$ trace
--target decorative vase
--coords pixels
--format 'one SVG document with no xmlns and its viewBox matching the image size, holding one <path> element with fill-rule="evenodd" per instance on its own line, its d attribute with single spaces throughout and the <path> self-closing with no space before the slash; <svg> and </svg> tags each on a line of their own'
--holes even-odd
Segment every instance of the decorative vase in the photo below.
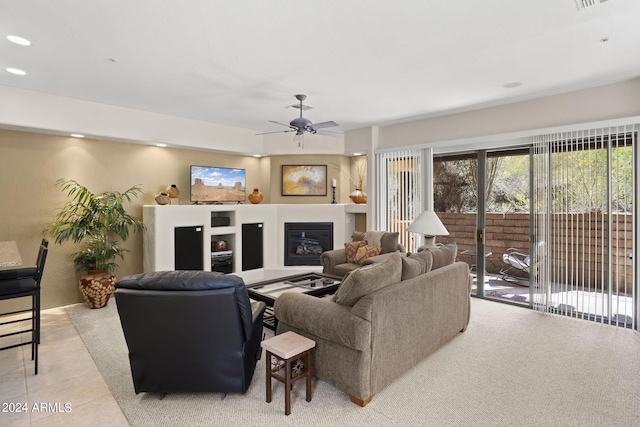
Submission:
<svg viewBox="0 0 640 427">
<path fill-rule="evenodd" d="M 349 196 L 352 201 L 357 204 L 363 204 L 367 202 L 367 196 L 365 192 L 363 192 L 361 188 L 356 188 L 356 190 L 352 192 Z"/>
<path fill-rule="evenodd" d="M 258 188 L 254 188 L 252 194 L 251 192 L 248 196 L 248 200 L 253 204 L 258 204 L 262 202 L 264 197 L 262 193 L 260 192 Z"/>
<path fill-rule="evenodd" d="M 178 188 L 175 184 L 171 184 L 173 185 L 168 186 L 165 191 L 169 196 L 171 198 L 179 198 L 180 194 L 180 190 Z"/>
<path fill-rule="evenodd" d="M 114 275 L 102 270 L 90 270 L 80 278 L 79 287 L 86 301 L 92 309 L 101 308 L 106 306 L 110 297 L 114 291 L 114 286 L 116 279 Z"/>
<path fill-rule="evenodd" d="M 168 193 L 166 192 L 160 192 L 159 194 L 155 196 L 155 201 L 160 205 L 166 205 L 171 203 L 171 201 Z"/>
</svg>

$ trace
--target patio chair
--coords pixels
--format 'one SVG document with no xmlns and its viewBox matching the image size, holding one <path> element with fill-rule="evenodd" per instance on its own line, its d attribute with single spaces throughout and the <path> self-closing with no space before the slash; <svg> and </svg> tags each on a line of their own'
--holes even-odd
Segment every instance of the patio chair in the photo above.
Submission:
<svg viewBox="0 0 640 427">
<path fill-rule="evenodd" d="M 517 248 L 508 248 L 506 252 L 502 256 L 502 260 L 508 267 L 501 269 L 500 273 L 502 276 L 502 280 L 509 281 L 514 281 L 518 282 L 523 281 L 527 283 L 521 283 L 528 286 L 529 277 L 531 270 L 531 255 Z M 537 246 L 538 250 L 541 250 L 543 242 L 539 242 Z"/>
<path fill-rule="evenodd" d="M 523 252 L 517 248 L 508 248 L 506 252 L 502 256 L 502 260 L 508 266 L 500 270 L 502 280 L 516 282 L 525 281 L 528 286 L 528 284 L 530 269 L 530 264 L 531 258 L 529 254 Z"/>
</svg>

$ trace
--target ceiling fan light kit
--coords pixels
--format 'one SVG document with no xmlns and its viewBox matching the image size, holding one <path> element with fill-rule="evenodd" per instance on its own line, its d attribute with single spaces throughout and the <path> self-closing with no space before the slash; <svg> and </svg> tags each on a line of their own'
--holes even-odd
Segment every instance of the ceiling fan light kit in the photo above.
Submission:
<svg viewBox="0 0 640 427">
<path fill-rule="evenodd" d="M 302 116 L 302 111 L 311 108 L 309 107 L 303 106 L 302 102 L 306 99 L 306 95 L 302 94 L 294 95 L 299 102 L 300 116 L 292 120 L 288 125 L 275 121 L 270 120 L 269 122 L 289 127 L 289 130 L 281 131 L 259 133 L 255 135 L 260 135 L 284 132 L 296 132 L 293 139 L 294 144 L 297 144 L 300 149 L 304 148 L 304 133 L 318 134 L 330 136 L 339 136 L 343 134 L 340 132 L 321 130 L 325 128 L 339 126 L 338 124 L 332 121 L 328 121 L 314 124 L 312 121 Z"/>
</svg>

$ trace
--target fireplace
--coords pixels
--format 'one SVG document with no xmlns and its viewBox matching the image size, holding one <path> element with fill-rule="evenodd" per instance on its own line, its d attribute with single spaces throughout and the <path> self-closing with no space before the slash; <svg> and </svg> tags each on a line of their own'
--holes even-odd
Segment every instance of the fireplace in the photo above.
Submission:
<svg viewBox="0 0 640 427">
<path fill-rule="evenodd" d="M 302 222 L 298 223 L 285 223 L 285 243 L 284 266 L 320 265 L 320 256 L 324 251 L 333 250 L 333 223 L 321 222 Z"/>
</svg>

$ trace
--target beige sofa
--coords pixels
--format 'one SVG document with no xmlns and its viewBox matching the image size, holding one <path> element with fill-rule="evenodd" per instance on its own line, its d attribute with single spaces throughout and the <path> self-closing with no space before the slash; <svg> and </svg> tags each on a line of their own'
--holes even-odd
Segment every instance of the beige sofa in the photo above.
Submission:
<svg viewBox="0 0 640 427">
<path fill-rule="evenodd" d="M 332 299 L 323 299 L 301 294 L 285 293 L 276 300 L 274 310 L 278 321 L 277 334 L 293 331 L 314 340 L 317 344 L 313 351 L 313 374 L 348 394 L 354 403 L 365 406 L 378 391 L 422 360 L 466 328 L 469 322 L 471 277 L 467 263 L 455 262 L 455 243 L 451 257 L 451 245 L 425 251 L 405 257 L 396 252 L 381 262 L 359 268 L 349 274 Z"/>
<path fill-rule="evenodd" d="M 382 261 L 392 253 L 396 251 L 405 252 L 404 246 L 398 242 L 399 232 L 370 231 L 366 232 L 353 231 L 352 242 L 368 241 L 371 245 L 380 247 L 380 254 L 366 259 L 359 262 L 350 262 L 347 258 L 347 254 L 345 248 L 341 248 L 329 251 L 323 252 L 320 257 L 320 261 L 323 268 L 323 273 L 341 277 L 364 265 Z"/>
</svg>

